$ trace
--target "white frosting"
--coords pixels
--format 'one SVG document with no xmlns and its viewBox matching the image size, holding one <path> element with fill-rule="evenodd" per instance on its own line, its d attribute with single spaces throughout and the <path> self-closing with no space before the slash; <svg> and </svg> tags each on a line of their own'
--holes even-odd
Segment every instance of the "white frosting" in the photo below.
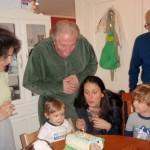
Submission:
<svg viewBox="0 0 150 150">
<path fill-rule="evenodd" d="M 95 145 L 100 148 L 99 149 L 99 150 L 103 149 L 104 145 L 104 139 L 103 139 L 99 137 L 94 136 L 83 132 L 78 131 L 71 134 L 68 134 L 66 138 L 66 144 L 69 146 L 78 150 L 91 150 L 91 145 Z"/>
</svg>

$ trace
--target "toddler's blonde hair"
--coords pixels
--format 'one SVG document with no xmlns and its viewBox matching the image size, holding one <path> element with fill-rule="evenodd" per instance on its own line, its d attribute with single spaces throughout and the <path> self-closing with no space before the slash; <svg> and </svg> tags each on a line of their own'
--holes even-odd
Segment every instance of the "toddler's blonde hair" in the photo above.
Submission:
<svg viewBox="0 0 150 150">
<path fill-rule="evenodd" d="M 56 112 L 63 108 L 65 109 L 65 107 L 64 103 L 60 100 L 55 98 L 52 98 L 50 99 L 45 102 L 44 109 L 44 113 L 46 113 L 48 115 L 52 113 Z"/>
<path fill-rule="evenodd" d="M 131 93 L 132 96 L 134 100 L 138 100 L 137 101 L 146 103 L 149 107 L 150 105 L 150 84 L 141 84 L 137 86 Z"/>
</svg>

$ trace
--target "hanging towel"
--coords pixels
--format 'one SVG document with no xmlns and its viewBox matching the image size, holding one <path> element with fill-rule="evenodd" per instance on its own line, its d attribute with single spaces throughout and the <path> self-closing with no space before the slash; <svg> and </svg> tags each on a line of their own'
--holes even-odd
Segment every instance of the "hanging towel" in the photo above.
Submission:
<svg viewBox="0 0 150 150">
<path fill-rule="evenodd" d="M 117 56 L 116 45 L 114 39 L 114 33 L 112 32 L 108 32 L 107 34 L 106 41 L 105 45 L 102 51 L 99 64 L 102 68 L 109 70 L 113 70 L 117 68 L 118 66 L 118 60 Z"/>
<path fill-rule="evenodd" d="M 97 26 L 96 32 L 103 31 L 106 33 L 107 33 L 107 26 L 108 28 L 107 23 L 108 13 L 111 9 L 115 14 L 115 27 L 114 25 L 117 34 L 118 36 L 119 44 L 121 48 L 122 46 L 126 39 L 125 40 L 125 36 L 124 32 L 121 18 L 120 13 L 113 7 L 108 8 L 107 10 L 100 20 Z"/>
</svg>

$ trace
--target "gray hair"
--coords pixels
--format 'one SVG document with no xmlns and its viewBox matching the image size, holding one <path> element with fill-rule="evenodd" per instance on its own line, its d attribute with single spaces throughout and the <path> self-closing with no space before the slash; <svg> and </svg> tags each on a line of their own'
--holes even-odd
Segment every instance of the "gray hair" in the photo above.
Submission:
<svg viewBox="0 0 150 150">
<path fill-rule="evenodd" d="M 150 9 L 146 12 L 145 17 L 146 22 L 147 20 L 150 15 Z"/>
<path fill-rule="evenodd" d="M 58 41 L 59 35 L 61 33 L 63 34 L 76 35 L 77 39 L 81 38 L 80 37 L 80 32 L 79 28 L 76 23 L 75 23 L 71 21 L 65 20 L 60 20 L 62 21 L 58 21 L 55 26 L 51 28 L 50 32 L 50 36 L 54 42 Z"/>
</svg>

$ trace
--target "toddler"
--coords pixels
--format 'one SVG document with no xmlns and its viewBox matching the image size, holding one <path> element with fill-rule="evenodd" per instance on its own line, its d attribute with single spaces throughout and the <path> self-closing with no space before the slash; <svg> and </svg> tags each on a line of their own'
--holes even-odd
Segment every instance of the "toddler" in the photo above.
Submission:
<svg viewBox="0 0 150 150">
<path fill-rule="evenodd" d="M 140 84 L 133 90 L 131 94 L 133 98 L 133 105 L 135 112 L 134 111 L 131 115 L 130 113 L 126 126 L 125 131 L 125 135 L 127 136 L 131 136 L 142 139 L 149 139 L 150 141 L 150 84 Z"/>
<path fill-rule="evenodd" d="M 68 121 L 65 118 L 65 107 L 64 103 L 60 100 L 54 98 L 50 98 L 52 99 L 46 101 L 44 107 L 44 114 L 47 119 L 47 121 L 40 129 L 38 136 L 39 139 L 42 139 L 48 141 L 50 143 L 55 142 L 60 140 L 65 139 L 66 135 L 72 130 L 72 128 Z"/>
</svg>

